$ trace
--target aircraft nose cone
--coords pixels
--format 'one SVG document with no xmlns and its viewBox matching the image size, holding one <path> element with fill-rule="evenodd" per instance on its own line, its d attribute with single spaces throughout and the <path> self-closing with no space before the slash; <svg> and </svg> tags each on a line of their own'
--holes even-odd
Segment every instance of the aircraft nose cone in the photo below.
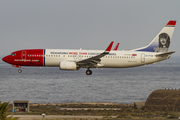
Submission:
<svg viewBox="0 0 180 120">
<path fill-rule="evenodd" d="M 1 59 L 5 62 L 9 61 L 8 60 L 8 57 L 6 56 Z"/>
</svg>

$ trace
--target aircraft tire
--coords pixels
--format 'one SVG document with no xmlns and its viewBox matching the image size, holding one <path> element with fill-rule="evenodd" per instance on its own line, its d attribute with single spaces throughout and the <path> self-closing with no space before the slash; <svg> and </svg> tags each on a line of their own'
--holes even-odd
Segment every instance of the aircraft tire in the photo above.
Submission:
<svg viewBox="0 0 180 120">
<path fill-rule="evenodd" d="M 20 69 L 17 71 L 20 73 L 23 71 Z"/>
<path fill-rule="evenodd" d="M 87 70 L 86 73 L 87 75 L 91 75 L 92 73 L 92 71 L 91 70 Z"/>
</svg>

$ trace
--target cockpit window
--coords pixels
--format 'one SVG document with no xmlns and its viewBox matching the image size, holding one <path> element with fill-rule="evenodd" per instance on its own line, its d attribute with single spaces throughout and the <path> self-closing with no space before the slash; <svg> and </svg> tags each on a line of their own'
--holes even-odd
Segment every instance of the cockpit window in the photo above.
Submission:
<svg viewBox="0 0 180 120">
<path fill-rule="evenodd" d="M 11 56 L 15 56 L 17 54 L 14 53 L 12 54 L 11 55 Z"/>
</svg>

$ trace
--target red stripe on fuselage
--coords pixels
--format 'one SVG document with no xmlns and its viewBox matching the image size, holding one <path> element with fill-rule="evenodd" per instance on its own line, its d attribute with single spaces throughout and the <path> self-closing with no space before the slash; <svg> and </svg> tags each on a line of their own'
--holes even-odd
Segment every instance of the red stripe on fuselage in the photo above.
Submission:
<svg viewBox="0 0 180 120">
<path fill-rule="evenodd" d="M 45 49 L 25 49 L 27 50 L 22 50 L 16 51 L 12 53 L 14 55 L 9 55 L 3 58 L 4 61 L 8 63 L 13 65 L 26 66 L 43 66 L 44 50 Z"/>
</svg>

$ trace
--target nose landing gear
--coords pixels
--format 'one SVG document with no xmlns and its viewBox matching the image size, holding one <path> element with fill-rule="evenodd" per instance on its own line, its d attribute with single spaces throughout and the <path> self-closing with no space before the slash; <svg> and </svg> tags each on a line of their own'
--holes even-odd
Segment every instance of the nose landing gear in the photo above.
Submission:
<svg viewBox="0 0 180 120">
<path fill-rule="evenodd" d="M 20 69 L 17 71 L 20 73 L 23 71 Z"/>
<path fill-rule="evenodd" d="M 18 72 L 21 73 L 22 72 L 21 67 L 22 66 L 16 65 L 12 65 L 12 67 L 16 67 L 19 68 Z"/>
</svg>

